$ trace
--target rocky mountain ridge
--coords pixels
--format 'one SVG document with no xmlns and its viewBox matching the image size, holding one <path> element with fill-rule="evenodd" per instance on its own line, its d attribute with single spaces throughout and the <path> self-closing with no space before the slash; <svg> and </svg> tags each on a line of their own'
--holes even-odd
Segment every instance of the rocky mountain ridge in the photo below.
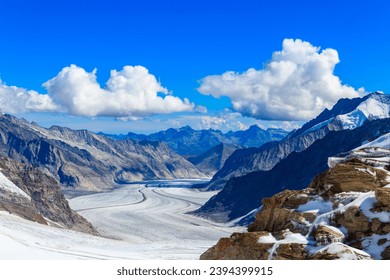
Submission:
<svg viewBox="0 0 390 280">
<path fill-rule="evenodd" d="M 200 178 L 207 177 L 192 164 L 174 152 L 165 144 L 151 141 L 115 140 L 84 130 L 74 130 L 57 126 L 47 129 L 9 115 L 1 115 L 0 120 L 0 154 L 18 161 L 28 163 L 50 175 L 54 178 L 69 190 L 76 191 L 98 191 L 111 189 L 117 183 L 126 183 L 151 179 Z"/>
<path fill-rule="evenodd" d="M 265 130 L 256 125 L 251 125 L 247 130 L 223 133 L 222 131 L 213 129 L 203 130 L 198 130 L 192 129 L 189 125 L 178 129 L 173 128 L 148 135 L 131 133 L 131 132 L 126 135 L 107 135 L 110 137 L 117 139 L 146 140 L 164 142 L 173 150 L 179 154 L 186 157 L 193 157 L 206 152 L 216 146 L 223 144 L 241 147 L 258 147 L 267 142 L 274 141 L 278 141 L 284 138 L 289 133 L 281 129 L 270 128 Z"/>
</svg>

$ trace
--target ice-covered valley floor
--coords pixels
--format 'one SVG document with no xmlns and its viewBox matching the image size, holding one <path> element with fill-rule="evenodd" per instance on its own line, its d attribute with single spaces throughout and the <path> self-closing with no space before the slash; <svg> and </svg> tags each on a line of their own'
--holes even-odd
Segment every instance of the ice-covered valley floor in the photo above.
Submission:
<svg viewBox="0 0 390 280">
<path fill-rule="evenodd" d="M 42 225 L 24 220 L 4 212 L 0 212 L 0 259 L 7 259 L 198 259 L 200 254 L 216 243 L 221 237 L 230 235 L 231 233 L 244 230 L 243 228 L 231 227 L 227 224 L 218 224 L 186 213 L 194 210 L 207 201 L 216 192 L 200 192 L 194 189 L 180 188 L 165 188 L 147 187 L 143 184 L 134 184 L 121 187 L 109 192 L 77 197 L 69 200 L 70 206 L 90 221 L 103 237 L 96 237 L 72 231 Z"/>
</svg>

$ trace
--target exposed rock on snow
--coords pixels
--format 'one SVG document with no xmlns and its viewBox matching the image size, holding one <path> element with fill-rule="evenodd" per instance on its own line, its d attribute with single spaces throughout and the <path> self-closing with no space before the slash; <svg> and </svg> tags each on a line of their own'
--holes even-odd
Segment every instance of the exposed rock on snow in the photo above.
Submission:
<svg viewBox="0 0 390 280">
<path fill-rule="evenodd" d="M 338 228 L 327 225 L 322 225 L 320 224 L 317 228 L 314 234 L 314 238 L 317 244 L 320 245 L 326 245 L 337 242 L 343 242 L 345 237 L 345 236 Z"/>
<path fill-rule="evenodd" d="M 249 226 L 248 233 L 234 234 L 229 238 L 221 239 L 218 243 L 203 254 L 200 259 L 390 259 L 390 193 L 387 187 L 390 173 L 381 166 L 364 162 L 359 159 L 350 156 L 342 163 L 337 164 L 327 171 L 317 176 L 307 189 L 296 191 L 286 190 L 262 201 L 263 207 L 256 215 L 256 221 Z"/>
</svg>

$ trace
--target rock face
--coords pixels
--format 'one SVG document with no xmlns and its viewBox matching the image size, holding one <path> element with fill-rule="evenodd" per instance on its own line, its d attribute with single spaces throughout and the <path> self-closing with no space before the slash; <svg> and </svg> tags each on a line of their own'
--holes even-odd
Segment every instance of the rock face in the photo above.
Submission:
<svg viewBox="0 0 390 280">
<path fill-rule="evenodd" d="M 126 135 L 109 135 L 110 137 L 118 139 L 144 140 L 164 142 L 173 150 L 179 154 L 188 157 L 193 157 L 204 153 L 216 146 L 222 144 L 245 147 L 258 147 L 267 142 L 274 141 L 278 141 L 284 138 L 287 134 L 287 132 L 281 129 L 271 129 L 263 130 L 255 124 L 245 131 L 228 132 L 224 133 L 218 130 L 211 129 L 205 130 L 195 130 L 188 126 L 177 129 L 171 128 L 165 131 L 162 131 L 148 135 L 129 133 Z"/>
<path fill-rule="evenodd" d="M 166 144 L 148 141 L 115 140 L 84 130 L 72 130 L 67 128 L 56 126 L 46 129 L 9 115 L 1 115 L 0 120 L 0 154 L 18 161 L 28 163 L 49 173 L 63 185 L 69 189 L 79 191 L 98 191 L 112 188 L 114 184 L 153 179 L 199 178 L 207 177 L 192 164 L 172 151 Z"/>
<path fill-rule="evenodd" d="M 89 222 L 71 209 L 61 190 L 59 185 L 56 180 L 29 165 L 22 164 L 5 157 L 0 157 L 0 171 L 3 180 L 0 180 L 0 210 L 9 212 L 25 219 L 48 225 L 56 226 L 96 235 L 98 234 Z"/>
<path fill-rule="evenodd" d="M 246 233 L 233 234 L 230 238 L 221 239 L 218 243 L 203 254 L 200 259 L 386 259 L 390 259 L 390 213 L 389 178 L 390 172 L 385 168 L 389 163 L 390 150 L 387 150 L 385 156 L 380 159 L 374 157 L 366 161 L 356 158 L 349 158 L 337 164 L 314 179 L 307 189 L 299 190 L 285 190 L 269 198 L 264 198 L 262 202 L 262 209 L 257 213 L 255 222 L 250 224 Z"/>
<path fill-rule="evenodd" d="M 285 138 L 278 142 L 270 142 L 256 148 L 242 149 L 235 151 L 226 161 L 224 165 L 213 177 L 208 186 L 211 189 L 222 189 L 230 178 L 242 176 L 257 171 L 266 171 L 272 169 L 278 162 L 287 157 L 293 152 L 300 152 L 305 150 L 317 140 L 321 139 L 326 136 L 329 132 L 350 129 L 354 129 L 361 126 L 367 121 L 388 118 L 390 117 L 390 96 L 375 92 L 362 98 L 348 99 L 340 99 L 331 110 L 326 109 L 317 117 L 310 121 L 297 131 L 291 133 Z"/>
<path fill-rule="evenodd" d="M 328 168 L 328 159 L 341 153 L 345 153 L 361 145 L 389 132 L 390 132 L 390 119 L 384 119 L 382 120 L 368 121 L 362 126 L 353 130 L 348 130 L 334 131 L 329 133 L 323 138 L 315 142 L 305 150 L 299 153 L 293 152 L 286 159 L 282 160 L 271 170 L 254 172 L 241 177 L 233 178 L 229 180 L 223 190 L 213 197 L 203 206 L 194 213 L 223 222 L 235 219 L 245 215 L 255 209 L 260 207 L 262 198 L 271 196 L 285 189 L 302 189 L 309 185 L 316 175 Z"/>
</svg>

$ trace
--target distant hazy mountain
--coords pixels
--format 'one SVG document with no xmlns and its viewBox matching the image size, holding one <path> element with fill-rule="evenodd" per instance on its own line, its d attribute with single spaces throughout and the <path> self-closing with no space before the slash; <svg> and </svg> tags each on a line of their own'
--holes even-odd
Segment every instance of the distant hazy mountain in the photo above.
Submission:
<svg viewBox="0 0 390 280">
<path fill-rule="evenodd" d="M 235 146 L 222 143 L 218 145 L 199 155 L 192 157 L 188 157 L 187 160 L 194 164 L 197 168 L 205 174 L 209 176 L 213 176 L 223 165 L 226 160 L 239 146 Z"/>
<path fill-rule="evenodd" d="M 84 130 L 77 130 L 56 126 L 47 129 L 40 127 L 36 124 L 7 115 L 1 115 L 0 120 L 0 154 L 18 161 L 28 163 L 51 175 L 64 186 L 79 190 L 97 191 L 112 188 L 115 183 L 124 183 L 152 179 L 198 178 L 206 176 L 191 163 L 174 152 L 164 143 L 150 141 L 116 140 Z"/>
<path fill-rule="evenodd" d="M 146 140 L 164 142 L 173 150 L 179 154 L 185 156 L 195 156 L 206 152 L 210 149 L 222 143 L 225 144 L 244 147 L 258 147 L 269 141 L 278 141 L 284 138 L 289 133 L 281 129 L 270 129 L 264 130 L 256 125 L 252 125 L 248 130 L 224 133 L 218 130 L 208 129 L 210 130 L 195 130 L 188 126 L 177 129 L 171 128 L 167 130 L 147 135 L 131 133 L 131 132 L 126 135 L 106 135 L 112 138 L 119 139 Z"/>
<path fill-rule="evenodd" d="M 231 178 L 241 176 L 255 171 L 272 169 L 280 160 L 285 158 L 292 152 L 300 152 L 307 148 L 317 140 L 322 138 L 331 131 L 335 131 L 356 128 L 363 125 L 364 121 L 387 118 L 390 116 L 390 96 L 381 93 L 375 92 L 364 97 L 351 99 L 340 99 L 337 103 L 331 110 L 325 109 L 319 116 L 305 124 L 302 128 L 290 134 L 280 142 L 269 142 L 258 148 L 241 149 L 236 151 L 226 160 L 224 165 L 214 176 L 208 186 L 209 189 L 218 189 L 223 188 L 226 182 Z"/>
</svg>

